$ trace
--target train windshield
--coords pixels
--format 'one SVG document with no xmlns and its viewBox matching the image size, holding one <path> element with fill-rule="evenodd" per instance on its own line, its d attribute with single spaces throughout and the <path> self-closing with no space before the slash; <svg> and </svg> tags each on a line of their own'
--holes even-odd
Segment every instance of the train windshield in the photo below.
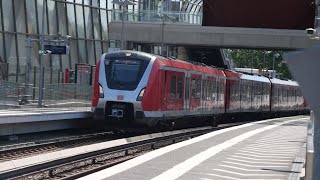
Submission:
<svg viewBox="0 0 320 180">
<path fill-rule="evenodd" d="M 129 90 L 135 90 L 137 87 L 146 69 L 149 62 L 149 61 L 143 59 L 127 57 L 112 57 L 105 60 L 107 61 L 105 64 L 106 76 L 107 84 L 110 89 Z"/>
</svg>

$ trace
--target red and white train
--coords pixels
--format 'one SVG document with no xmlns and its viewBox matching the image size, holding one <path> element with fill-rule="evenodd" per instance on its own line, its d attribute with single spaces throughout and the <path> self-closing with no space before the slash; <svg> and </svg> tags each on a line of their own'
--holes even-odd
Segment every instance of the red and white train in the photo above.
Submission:
<svg viewBox="0 0 320 180">
<path fill-rule="evenodd" d="M 120 51 L 102 55 L 96 67 L 96 75 L 94 85 L 94 93 L 92 101 L 92 110 L 94 119 L 101 120 L 109 124 L 118 124 L 130 126 L 140 126 L 153 127 L 158 125 L 178 123 L 188 119 L 188 123 L 205 120 L 211 122 L 214 126 L 219 119 L 220 122 L 233 117 L 253 114 L 256 115 L 265 115 L 285 113 L 300 113 L 305 111 L 304 99 L 297 83 L 293 81 L 287 81 L 274 78 L 272 79 L 262 76 L 245 74 L 227 70 L 223 70 L 208 66 L 202 65 L 197 65 L 184 61 L 168 59 L 163 57 L 146 53 L 134 51 Z"/>
</svg>

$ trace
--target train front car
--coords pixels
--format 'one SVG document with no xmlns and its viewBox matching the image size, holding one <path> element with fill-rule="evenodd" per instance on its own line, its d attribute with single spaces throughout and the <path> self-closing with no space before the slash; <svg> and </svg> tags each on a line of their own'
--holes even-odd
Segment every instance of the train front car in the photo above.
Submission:
<svg viewBox="0 0 320 180">
<path fill-rule="evenodd" d="M 140 123 L 136 121 L 143 118 L 143 112 L 141 103 L 144 95 L 151 70 L 156 57 L 149 54 L 132 51 L 120 51 L 102 55 L 100 60 L 97 65 L 96 70 L 96 75 L 94 87 L 94 93 L 92 103 L 93 118 L 111 126 L 132 127 Z"/>
</svg>

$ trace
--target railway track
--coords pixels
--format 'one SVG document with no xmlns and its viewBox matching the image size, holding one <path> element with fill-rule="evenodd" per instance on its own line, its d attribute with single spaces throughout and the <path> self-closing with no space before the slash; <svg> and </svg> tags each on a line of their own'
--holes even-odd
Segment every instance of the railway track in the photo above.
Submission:
<svg viewBox="0 0 320 180">
<path fill-rule="evenodd" d="M 68 148 L 76 147 L 102 142 L 131 136 L 138 135 L 137 133 L 119 134 L 115 135 L 114 133 L 110 132 L 101 132 L 97 133 L 86 134 L 73 136 L 68 136 L 57 138 L 47 140 L 43 140 L 35 142 L 31 142 L 15 144 L 3 146 L 0 146 L 0 163 L 5 161 L 12 160 L 41 154 L 51 152 L 62 150 Z"/>
<path fill-rule="evenodd" d="M 81 177 L 118 164 L 153 150 L 163 147 L 195 137 L 217 130 L 239 125 L 245 122 L 239 123 L 228 124 L 215 128 L 201 128 L 203 129 L 196 128 L 187 132 L 179 133 L 175 134 L 171 133 L 168 135 L 149 139 L 126 144 L 79 155 L 44 163 L 31 166 L 20 169 L 14 170 L 0 174 L 0 179 L 73 179 Z"/>
</svg>

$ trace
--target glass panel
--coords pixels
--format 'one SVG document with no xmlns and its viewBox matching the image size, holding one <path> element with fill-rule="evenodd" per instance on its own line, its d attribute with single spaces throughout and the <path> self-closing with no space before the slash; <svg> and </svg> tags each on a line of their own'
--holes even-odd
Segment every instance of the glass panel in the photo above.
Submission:
<svg viewBox="0 0 320 180">
<path fill-rule="evenodd" d="M 105 61 L 105 71 L 107 79 L 107 83 L 108 87 L 112 89 L 131 90 L 135 90 L 139 83 L 149 63 L 150 59 L 143 58 L 123 57 L 125 56 L 119 57 L 114 56 L 114 57 Z"/>
<path fill-rule="evenodd" d="M 52 64 L 52 68 L 56 69 L 60 69 L 60 57 L 59 56 L 61 55 L 50 55 L 51 57 Z M 62 56 L 64 56 L 63 54 Z"/>
<path fill-rule="evenodd" d="M 99 13 L 96 9 L 93 14 L 93 18 L 97 20 L 94 20 L 94 28 L 95 38 L 97 39 L 101 39 L 100 30 L 101 27 L 102 29 L 102 39 L 104 40 L 108 40 L 108 22 L 109 22 L 107 18 L 107 11 L 103 10 L 100 11 L 100 15 Z M 106 2 L 102 0 L 100 2 L 100 7 L 105 8 L 106 6 Z M 99 18 L 99 14 L 101 17 L 101 26 L 100 28 Z M 109 20 L 110 20 L 111 15 L 109 12 Z"/>
<path fill-rule="evenodd" d="M 64 72 L 66 68 L 69 68 L 69 57 L 67 55 L 63 55 L 62 57 L 61 55 L 62 67 L 62 71 Z"/>
<path fill-rule="evenodd" d="M 97 60 L 100 59 L 100 58 L 103 53 L 103 50 L 101 46 L 101 42 L 100 41 L 96 41 L 94 42 L 95 44 L 95 49 L 94 50 L 96 51 L 96 55 L 95 59 L 96 61 L 95 62 L 99 61 Z"/>
<path fill-rule="evenodd" d="M 38 23 L 40 33 L 42 33 L 42 20 L 43 14 L 42 16 L 43 10 L 43 1 L 36 1 L 37 3 L 38 16 L 38 20 L 39 24 Z M 46 17 L 45 15 L 44 26 L 44 34 L 48 34 L 47 26 L 47 22 Z"/>
<path fill-rule="evenodd" d="M 83 15 L 83 10 L 82 6 L 78 5 L 75 5 L 76 9 L 76 14 L 78 35 L 79 38 L 83 38 L 85 37 L 84 34 L 84 27 L 85 29 Z M 74 2 L 79 3 L 80 3 L 81 5 L 82 1 L 83 0 L 77 0 Z"/>
<path fill-rule="evenodd" d="M 77 43 L 78 41 L 79 49 L 79 61 L 77 62 L 82 63 L 87 63 L 88 61 L 86 56 L 87 50 L 86 51 L 85 41 L 83 40 L 78 40 Z"/>
<path fill-rule="evenodd" d="M 39 33 L 37 32 L 37 28 L 36 13 L 35 4 L 32 0 L 32 3 L 26 3 L 27 14 L 28 28 L 28 32 L 31 33 L 35 34 Z"/>
<path fill-rule="evenodd" d="M 76 37 L 75 19 L 74 10 L 74 5 L 72 4 L 67 4 L 67 16 L 68 20 L 69 34 L 70 35 L 73 37 Z M 70 1 L 72 2 L 72 0 L 67 0 Z"/>
<path fill-rule="evenodd" d="M 7 62 L 10 64 L 17 64 L 16 50 L 16 46 L 15 39 L 14 35 L 10 34 L 5 34 L 5 41 L 7 57 L 8 57 Z"/>
<path fill-rule="evenodd" d="M 96 59 L 94 55 L 94 50 L 95 52 L 94 47 L 94 41 L 87 41 L 88 56 L 88 61 L 90 65 L 94 65 L 96 60 Z"/>
<path fill-rule="evenodd" d="M 77 45 L 77 40 L 72 40 L 74 39 L 70 40 L 70 54 L 72 59 L 71 62 L 72 63 L 71 66 L 72 69 L 75 68 L 75 63 L 77 63 L 82 62 L 79 59 L 78 54 L 79 56 Z"/>
<path fill-rule="evenodd" d="M 56 9 L 55 5 L 55 1 L 47 1 L 48 13 L 49 25 L 50 23 L 49 28 L 50 35 L 51 34 L 56 35 L 58 34 L 57 29 Z"/>
<path fill-rule="evenodd" d="M 92 16 L 90 10 L 90 8 L 86 7 L 84 7 L 85 18 L 86 26 L 85 24 L 86 35 L 87 39 L 93 39 L 92 24 Z"/>
<path fill-rule="evenodd" d="M 20 0 L 14 0 L 15 12 L 16 24 L 17 32 L 26 32 L 26 28 L 25 15 L 25 9 L 24 4 L 26 3 L 24 3 Z"/>
<path fill-rule="evenodd" d="M 18 35 L 17 37 L 18 43 L 19 59 L 20 57 L 19 61 L 20 65 L 26 65 L 27 57 L 27 46 L 26 48 L 27 42 L 26 44 L 27 37 L 24 35 Z"/>
<path fill-rule="evenodd" d="M 65 4 L 63 3 L 57 2 L 58 18 L 59 27 L 59 31 L 62 35 L 66 35 L 68 34 L 67 30 L 66 13 Z"/>
<path fill-rule="evenodd" d="M 4 63 L 5 61 L 4 53 L 3 42 L 3 35 L 4 34 L 0 33 L 0 63 Z"/>
<path fill-rule="evenodd" d="M 11 22 L 15 22 L 13 18 L 13 14 L 12 1 L 4 0 L 6 1 L 2 1 L 3 15 L 4 26 L 4 30 L 7 31 L 14 32 L 14 24 Z"/>
<path fill-rule="evenodd" d="M 101 27 L 99 18 L 100 18 L 99 10 L 100 12 L 100 10 L 97 9 L 92 9 L 93 23 L 93 31 L 95 39 L 101 39 L 101 34 L 100 29 Z M 102 11 L 103 11 L 105 10 L 101 10 Z"/>
</svg>

